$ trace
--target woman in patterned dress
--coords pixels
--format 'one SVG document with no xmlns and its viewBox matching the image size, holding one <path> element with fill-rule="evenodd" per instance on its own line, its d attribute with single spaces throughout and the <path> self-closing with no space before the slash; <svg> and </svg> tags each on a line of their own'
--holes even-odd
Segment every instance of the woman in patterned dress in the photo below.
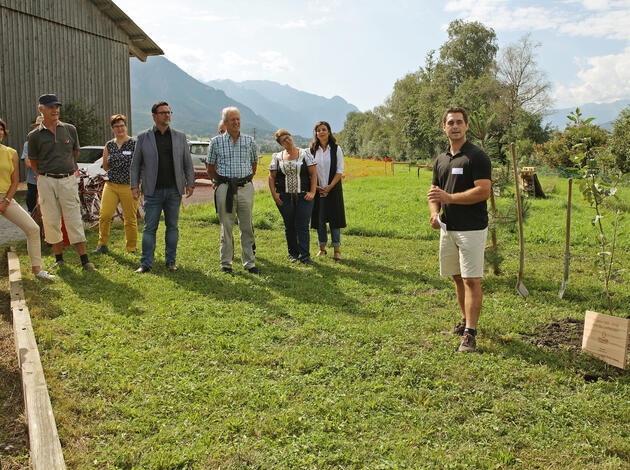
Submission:
<svg viewBox="0 0 630 470">
<path fill-rule="evenodd" d="M 317 178 L 315 161 L 308 149 L 300 149 L 295 146 L 291 135 L 286 129 L 280 129 L 275 134 L 276 141 L 285 148 L 282 152 L 274 153 L 269 169 L 269 188 L 284 221 L 286 238 L 290 262 L 300 261 L 305 264 L 313 264 L 310 255 L 310 241 L 309 226 L 316 189 Z"/>
<path fill-rule="evenodd" d="M 137 211 L 138 201 L 133 198 L 130 186 L 130 166 L 136 143 L 127 133 L 126 117 L 121 114 L 115 114 L 110 119 L 110 124 L 115 137 L 106 143 L 103 153 L 103 167 L 107 172 L 108 179 L 103 190 L 99 220 L 99 236 L 98 245 L 93 253 L 108 253 L 108 244 L 112 219 L 119 202 L 122 206 L 127 253 L 136 253 L 138 236 L 137 227 Z"/>
</svg>

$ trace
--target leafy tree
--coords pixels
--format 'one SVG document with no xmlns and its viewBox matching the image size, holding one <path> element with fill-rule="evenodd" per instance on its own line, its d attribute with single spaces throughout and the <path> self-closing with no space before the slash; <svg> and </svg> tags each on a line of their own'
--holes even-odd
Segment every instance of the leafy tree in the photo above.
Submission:
<svg viewBox="0 0 630 470">
<path fill-rule="evenodd" d="M 541 159 L 551 167 L 574 167 L 579 166 L 575 159 L 576 155 L 585 155 L 593 152 L 596 154 L 604 149 L 606 145 L 608 137 L 608 132 L 600 127 L 592 123 L 594 118 L 585 119 L 578 107 L 577 108 L 566 117 L 572 122 L 566 126 L 564 132 L 553 132 L 549 141 L 542 145 L 536 145 L 536 152 Z"/>
<path fill-rule="evenodd" d="M 444 109 L 450 106 L 462 106 L 470 112 L 485 107 L 489 114 L 496 114 L 491 130 L 492 138 L 487 141 L 487 153 L 491 158 L 506 161 L 502 145 L 515 140 L 523 151 L 531 152 L 534 144 L 544 141 L 539 137 L 549 134 L 540 125 L 542 117 L 526 108 L 533 99 L 526 94 L 529 77 L 538 73 L 534 60 L 523 64 L 523 57 L 533 59 L 535 46 L 526 38 L 519 43 L 520 49 L 513 45 L 513 50 L 521 53 L 521 61 L 515 60 L 506 64 L 520 65 L 524 77 L 511 88 L 497 78 L 495 59 L 498 49 L 496 36 L 493 30 L 480 23 L 455 20 L 448 27 L 448 40 L 441 46 L 438 57 L 435 51 L 431 51 L 426 55 L 424 64 L 415 72 L 408 74 L 396 81 L 392 93 L 382 106 L 366 113 L 351 113 L 340 136 L 344 150 L 366 157 L 380 157 L 387 156 L 400 160 L 414 160 L 434 157 L 444 149 L 447 141 L 442 130 L 442 116 Z M 506 96 L 516 97 L 510 101 L 506 104 Z M 516 89 L 515 95 L 507 92 Z"/>
<path fill-rule="evenodd" d="M 461 20 L 454 20 L 449 25 L 447 30 L 449 39 L 440 47 L 440 60 L 445 73 L 455 88 L 468 78 L 476 78 L 487 72 L 492 70 L 495 64 L 495 57 L 498 50 L 497 38 L 494 30 L 485 26 L 479 22 L 468 22 Z"/>
<path fill-rule="evenodd" d="M 612 239 L 608 238 L 601 220 L 607 215 L 602 211 L 604 201 L 609 198 L 617 198 L 616 194 L 618 185 L 622 183 L 624 178 L 620 169 L 611 175 L 600 171 L 599 153 L 602 147 L 593 146 L 593 140 L 589 133 L 578 134 L 578 139 L 573 147 L 576 152 L 572 157 L 575 164 L 579 169 L 579 186 L 584 198 L 596 212 L 591 224 L 598 230 L 600 245 L 600 250 L 597 254 L 601 269 L 599 273 L 603 275 L 604 287 L 609 312 L 613 316 L 613 307 L 609 288 L 611 279 L 614 279 L 620 270 L 613 270 L 614 264 L 618 222 L 620 211 L 616 210 L 615 218 L 612 228 Z M 589 127 L 593 118 L 584 119 L 578 109 L 568 118 L 575 123 L 566 129 L 584 129 Z"/>
<path fill-rule="evenodd" d="M 539 114 L 549 108 L 551 101 L 551 84 L 547 79 L 545 73 L 538 68 L 536 60 L 535 50 L 540 47 L 540 43 L 533 43 L 529 33 L 515 43 L 508 45 L 501 51 L 497 69 L 497 79 L 502 84 L 504 93 L 503 100 L 508 120 L 508 128 L 513 125 L 519 111 L 523 110 L 534 113 Z"/>
<path fill-rule="evenodd" d="M 104 126 L 104 122 L 99 118 L 94 106 L 80 101 L 71 101 L 64 104 L 61 110 L 61 114 L 63 121 L 72 124 L 76 127 L 80 144 L 83 145 L 97 145 L 102 144 L 101 139 L 101 131 Z"/>
<path fill-rule="evenodd" d="M 612 133 L 609 139 L 609 147 L 613 157 L 615 166 L 624 173 L 630 173 L 630 105 L 624 109 L 613 123 Z"/>
</svg>

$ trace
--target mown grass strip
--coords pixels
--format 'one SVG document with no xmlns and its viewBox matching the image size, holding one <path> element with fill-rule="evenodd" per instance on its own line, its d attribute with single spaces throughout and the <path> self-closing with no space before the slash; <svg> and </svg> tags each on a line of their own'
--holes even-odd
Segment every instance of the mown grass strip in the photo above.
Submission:
<svg viewBox="0 0 630 470">
<path fill-rule="evenodd" d="M 590 225 L 591 209 L 576 201 L 571 281 L 563 299 L 556 296 L 563 272 L 565 180 L 543 178 L 543 186 L 555 185 L 548 199 L 532 201 L 525 223 L 527 302 L 513 292 L 518 256 L 516 229 L 502 230 L 498 237 L 506 258 L 502 274 L 484 279 L 485 299 L 478 340 L 480 354 L 464 356 L 455 353 L 459 338 L 439 334 L 459 318 L 451 280 L 438 277 L 436 232 L 429 228 L 425 194 L 430 183 L 430 172 L 412 173 L 397 170 L 395 175 L 347 180 L 344 187 L 349 225 L 342 235 L 344 263 L 335 265 L 330 257 L 317 259 L 314 268 L 289 264 L 280 216 L 267 193 L 256 194 L 254 218 L 265 218 L 270 229 L 257 228 L 257 261 L 263 275 L 254 276 L 242 271 L 236 258 L 234 278 L 219 272 L 219 226 L 213 223 L 211 205 L 188 207 L 180 220 L 179 272 L 172 274 L 162 267 L 163 244 L 158 243 L 155 268 L 149 275 L 134 275 L 139 258 L 125 254 L 122 227 L 113 227 L 111 255 L 95 258 L 99 272 L 85 275 L 71 251 L 57 282 L 45 285 L 26 278 L 25 283 L 69 468 L 416 468 L 627 468 L 630 464 L 630 384 L 629 374 L 613 374 L 600 360 L 561 349 L 540 348 L 528 340 L 536 328 L 565 317 L 583 317 L 585 309 L 604 310 L 605 303 L 594 262 L 598 243 Z M 628 315 L 630 277 L 626 269 L 613 284 L 613 303 L 619 315 Z M 620 253 L 629 248 L 629 217 L 623 215 L 619 241 Z M 620 268 L 628 268 L 628 258 L 619 256 Z"/>
</svg>

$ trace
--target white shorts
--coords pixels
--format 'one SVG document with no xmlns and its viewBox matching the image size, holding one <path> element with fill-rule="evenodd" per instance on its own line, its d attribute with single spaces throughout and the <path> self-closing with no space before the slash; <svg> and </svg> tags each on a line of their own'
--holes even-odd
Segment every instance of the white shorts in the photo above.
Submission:
<svg viewBox="0 0 630 470">
<path fill-rule="evenodd" d="M 483 277 L 484 265 L 484 255 L 487 237 L 488 229 L 486 228 L 482 230 L 464 231 L 447 231 L 443 229 L 440 230 L 440 248 L 439 252 L 440 266 L 440 275 L 445 276 L 461 275 L 462 278 L 479 278 Z"/>
</svg>

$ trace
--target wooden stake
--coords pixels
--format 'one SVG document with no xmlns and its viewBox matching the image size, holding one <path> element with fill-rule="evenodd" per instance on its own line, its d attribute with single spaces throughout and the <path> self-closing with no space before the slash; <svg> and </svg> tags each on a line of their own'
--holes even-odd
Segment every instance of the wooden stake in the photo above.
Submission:
<svg viewBox="0 0 630 470">
<path fill-rule="evenodd" d="M 523 222 L 522 217 L 522 208 L 520 194 L 520 187 L 518 178 L 517 163 L 515 152 L 515 146 L 513 142 L 510 145 L 513 164 L 513 169 L 515 181 L 515 185 L 517 204 L 518 215 L 519 235 L 520 252 L 518 276 L 516 287 L 517 292 L 524 298 L 525 298 L 530 294 L 522 281 L 523 276 L 524 254 Z"/>
<path fill-rule="evenodd" d="M 567 206 L 566 229 L 565 242 L 564 265 L 564 271 L 562 284 L 559 291 L 559 298 L 562 299 L 568 283 L 569 272 L 570 258 L 570 238 L 571 216 L 572 185 L 573 180 L 570 177 L 568 180 L 568 199 Z"/>
</svg>

